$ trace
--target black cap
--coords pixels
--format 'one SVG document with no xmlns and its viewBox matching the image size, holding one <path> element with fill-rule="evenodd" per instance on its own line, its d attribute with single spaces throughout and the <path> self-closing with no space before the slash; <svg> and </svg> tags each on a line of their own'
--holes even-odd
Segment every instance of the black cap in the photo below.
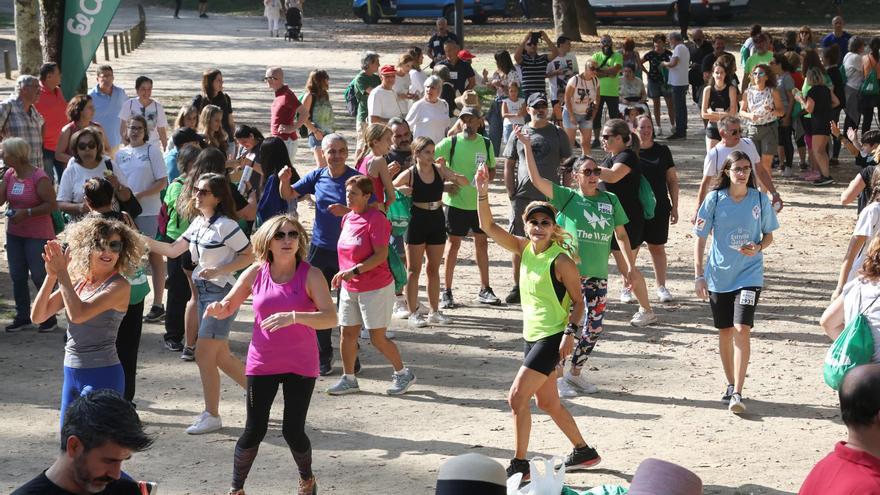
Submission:
<svg viewBox="0 0 880 495">
<path fill-rule="evenodd" d="M 533 107 L 540 104 L 548 105 L 548 100 L 544 92 L 535 92 L 530 95 L 527 102 L 529 107 Z"/>
<path fill-rule="evenodd" d="M 184 145 L 191 142 L 197 142 L 202 148 L 206 147 L 206 143 L 203 137 L 197 133 L 194 129 L 187 127 L 182 127 L 175 131 L 172 136 L 172 141 L 176 148 L 180 148 Z"/>
<path fill-rule="evenodd" d="M 473 116 L 478 118 L 483 116 L 480 111 L 479 108 L 470 106 L 464 106 L 460 112 L 459 117 L 462 117 L 468 115 Z"/>
<path fill-rule="evenodd" d="M 546 203 L 542 202 L 533 202 L 527 206 L 524 216 L 525 220 L 529 218 L 534 214 L 539 212 L 545 214 L 549 217 L 555 222 L 557 213 L 553 207 Z"/>
</svg>

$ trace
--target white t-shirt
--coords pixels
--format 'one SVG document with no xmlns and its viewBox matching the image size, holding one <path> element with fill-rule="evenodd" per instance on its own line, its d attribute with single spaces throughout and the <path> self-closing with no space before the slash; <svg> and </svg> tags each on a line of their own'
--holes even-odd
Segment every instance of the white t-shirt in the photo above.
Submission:
<svg viewBox="0 0 880 495">
<path fill-rule="evenodd" d="M 508 113 L 519 113 L 525 102 L 524 98 L 518 98 L 515 102 L 509 98 L 506 98 L 501 102 L 507 106 Z M 504 118 L 503 123 L 505 125 L 513 124 L 518 125 L 524 125 L 524 116 L 520 116 L 518 117 L 508 118 Z"/>
<path fill-rule="evenodd" d="M 200 215 L 193 220 L 181 237 L 189 243 L 189 250 L 193 261 L 197 266 L 192 275 L 193 279 L 200 278 L 201 271 L 206 268 L 217 268 L 227 264 L 250 245 L 249 240 L 239 226 L 237 222 L 226 217 L 216 217 L 213 222 Z M 234 284 L 236 280 L 232 274 L 219 275 L 207 280 L 216 285 L 223 287 Z"/>
<path fill-rule="evenodd" d="M 134 193 L 139 193 L 147 189 L 157 180 L 168 178 L 164 160 L 158 146 L 150 143 L 134 148 L 127 146 L 120 148 L 117 153 L 114 164 L 119 175 L 124 176 L 127 183 Z M 154 216 L 159 214 L 161 205 L 160 194 L 156 194 L 139 198 L 142 210 L 141 216 Z"/>
<path fill-rule="evenodd" d="M 689 84 L 688 73 L 690 62 L 690 53 L 687 47 L 683 43 L 679 43 L 673 50 L 672 58 L 676 57 L 678 58 L 678 62 L 675 66 L 668 69 L 668 83 L 672 86 L 686 86 Z"/>
<path fill-rule="evenodd" d="M 851 281 L 857 278 L 858 271 L 864 262 L 867 248 L 872 238 L 880 232 L 880 202 L 870 202 L 859 214 L 852 236 L 865 236 L 867 238 L 856 258 L 847 277 L 847 281 Z"/>
<path fill-rule="evenodd" d="M 439 99 L 434 103 L 430 103 L 427 99 L 423 98 L 414 103 L 407 115 L 406 120 L 410 125 L 412 132 L 414 138 L 422 136 L 428 137 L 438 144 L 445 136 L 450 124 L 448 105 L 445 100 Z"/>
<path fill-rule="evenodd" d="M 573 108 L 568 109 L 569 111 L 579 115 L 586 114 L 591 103 L 595 103 L 600 93 L 599 82 L 597 78 L 585 79 L 579 74 L 569 80 L 566 87 L 574 87 L 574 92 L 572 96 L 572 104 Z"/>
<path fill-rule="evenodd" d="M 65 202 L 80 203 L 84 203 L 84 185 L 87 180 L 97 177 L 105 177 L 105 172 L 107 172 L 106 161 L 106 157 L 98 166 L 93 169 L 89 169 L 84 167 L 71 158 L 68 162 L 57 191 L 56 200 Z M 113 172 L 123 186 L 128 186 L 125 176 L 114 168 Z"/>
<path fill-rule="evenodd" d="M 876 283 L 864 282 L 860 279 L 856 279 L 847 283 L 841 292 L 844 298 L 844 321 L 849 324 L 859 313 L 864 312 L 872 333 L 874 344 L 874 353 L 870 362 L 875 363 L 880 362 L 880 300 L 875 301 L 880 295 L 880 286 Z"/>
<path fill-rule="evenodd" d="M 414 68 L 409 71 L 410 83 L 409 91 L 416 94 L 420 95 L 424 95 L 424 83 L 429 75 L 420 70 Z"/>
<path fill-rule="evenodd" d="M 410 87 L 412 83 L 410 74 L 409 73 L 404 76 L 397 75 L 392 89 L 397 95 L 397 101 L 401 116 L 406 114 L 412 104 L 413 100 L 405 98 L 406 93 L 410 92 Z"/>
<path fill-rule="evenodd" d="M 560 69 L 564 70 L 563 74 L 555 76 L 548 76 L 550 87 L 550 91 L 549 96 L 553 99 L 557 99 L 557 94 L 561 101 L 562 95 L 558 93 L 564 90 L 566 82 L 575 75 L 579 73 L 579 70 L 576 56 L 571 52 L 563 56 L 558 56 L 548 63 L 547 70 L 548 74 Z"/>
<path fill-rule="evenodd" d="M 704 161 L 703 176 L 717 177 L 722 168 L 724 162 L 730 153 L 735 150 L 741 151 L 747 154 L 752 162 L 753 170 L 760 161 L 760 157 L 754 144 L 749 138 L 741 138 L 739 142 L 736 146 L 730 147 L 726 146 L 722 140 L 708 152 Z"/>
<path fill-rule="evenodd" d="M 400 117 L 402 114 L 398 101 L 397 95 L 394 90 L 387 90 L 381 87 L 376 87 L 370 93 L 368 99 L 368 117 L 376 116 L 387 120 L 396 117 Z"/>
<path fill-rule="evenodd" d="M 858 90 L 861 86 L 864 80 L 863 63 L 863 56 L 860 54 L 848 52 L 843 59 L 843 64 L 847 77 L 846 86 Z"/>
<path fill-rule="evenodd" d="M 119 114 L 119 118 L 126 123 L 133 115 L 141 115 L 146 119 L 148 127 L 148 141 L 157 145 L 161 144 L 158 129 L 161 128 L 168 128 L 168 124 L 163 106 L 157 100 L 151 100 L 149 104 L 145 107 L 140 103 L 138 98 L 132 98 L 123 104 Z"/>
</svg>

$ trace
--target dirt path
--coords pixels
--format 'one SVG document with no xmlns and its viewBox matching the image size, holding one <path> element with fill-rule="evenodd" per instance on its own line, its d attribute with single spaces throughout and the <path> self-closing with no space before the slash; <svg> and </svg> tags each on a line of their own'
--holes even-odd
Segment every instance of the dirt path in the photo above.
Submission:
<svg viewBox="0 0 880 495">
<path fill-rule="evenodd" d="M 724 385 L 708 306 L 692 297 L 692 235 L 686 222 L 671 227 L 669 248 L 670 288 L 679 301 L 656 307 L 661 324 L 641 330 L 626 323 L 636 307 L 617 303 L 621 278 L 612 276 L 606 333 L 589 363 L 601 393 L 566 401 L 590 443 L 597 446 L 605 461 L 596 471 L 568 476 L 570 484 L 582 488 L 605 483 L 627 483 L 641 460 L 651 455 L 685 465 L 702 477 L 708 494 L 779 494 L 795 492 L 811 466 L 845 435 L 834 394 L 821 382 L 820 367 L 828 341 L 816 323 L 833 289 L 837 268 L 857 213 L 836 204 L 840 189 L 856 172 L 845 153 L 833 187 L 817 190 L 798 181 L 778 179 L 786 204 L 774 245 L 767 253 L 767 279 L 752 340 L 752 359 L 745 391 L 751 413 L 741 418 L 730 415 L 718 400 Z M 505 463 L 512 453 L 513 431 L 505 394 L 521 362 L 521 312 L 519 306 L 488 308 L 474 302 L 478 286 L 471 242 L 466 242 L 456 279 L 456 297 L 467 306 L 449 312 L 453 325 L 413 331 L 396 322 L 402 355 L 418 375 L 419 383 L 407 396 L 391 399 L 382 393 L 392 372 L 369 344 L 362 342 L 362 395 L 332 398 L 322 392 L 339 376 L 319 380 L 310 411 L 309 428 L 322 493 L 352 494 L 363 493 L 400 494 L 432 493 L 437 469 L 443 458 L 466 452 L 481 452 Z M 341 91 L 356 69 L 360 50 L 377 47 L 387 62 L 403 42 L 422 41 L 429 26 L 404 26 L 401 37 L 386 23 L 371 30 L 358 22 L 306 21 L 304 44 L 266 38 L 264 19 L 215 16 L 205 22 L 191 17 L 175 21 L 168 10 L 150 9 L 148 41 L 133 55 L 114 62 L 118 84 L 129 89 L 138 75 L 149 74 L 155 81 L 154 95 L 172 112 L 197 91 L 199 76 L 206 67 L 220 66 L 239 121 L 266 127 L 271 96 L 260 80 L 266 65 L 282 65 L 292 86 L 301 89 L 308 71 L 318 65 L 331 73 L 334 104 L 341 110 Z M 197 368 L 161 348 L 161 325 L 144 326 L 136 402 L 157 443 L 125 465 L 128 472 L 161 483 L 163 493 L 225 493 L 230 479 L 233 447 L 244 424 L 243 392 L 224 378 L 222 412 L 226 428 L 219 433 L 193 438 L 182 431 L 203 408 Z M 7 492 L 50 464 L 55 451 L 63 348 L 62 335 L 0 334 L 0 445 L 0 492 Z M 279 397 L 267 437 L 248 482 L 249 493 L 289 493 L 295 486 L 295 469 L 280 432 L 281 401 Z M 696 108 L 690 106 L 692 138 L 672 146 L 682 184 L 682 218 L 691 214 L 704 151 L 697 132 Z M 546 415 L 535 414 L 530 455 L 562 455 L 570 447 Z M 502 297 L 512 284 L 507 254 L 491 244 L 492 285 Z M 244 357 L 253 315 L 247 307 L 239 316 L 231 339 L 234 352 Z M 491 203 L 500 222 L 508 213 L 500 181 L 494 185 Z M 490 40 L 474 36 L 479 69 L 491 62 Z M 11 308 L 11 290 L 6 273 L 0 275 L 6 309 Z M 644 254 L 639 265 L 652 275 Z M 515 22 L 502 29 L 522 30 Z M 306 223 L 312 212 L 304 207 Z"/>
</svg>

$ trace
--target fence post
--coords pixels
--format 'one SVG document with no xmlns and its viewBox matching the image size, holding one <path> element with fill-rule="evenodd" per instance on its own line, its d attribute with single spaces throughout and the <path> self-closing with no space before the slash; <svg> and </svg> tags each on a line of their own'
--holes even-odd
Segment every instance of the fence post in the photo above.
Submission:
<svg viewBox="0 0 880 495">
<path fill-rule="evenodd" d="M 11 59 L 9 50 L 3 50 L 4 67 L 5 75 L 6 79 L 12 79 L 11 72 Z"/>
<path fill-rule="evenodd" d="M 117 34 L 113 34 L 114 59 L 115 58 L 119 58 L 119 44 Z"/>
<path fill-rule="evenodd" d="M 124 32 L 120 32 L 119 34 L 120 46 L 120 55 L 123 56 L 127 53 L 127 49 L 125 41 Z"/>
<path fill-rule="evenodd" d="M 126 47 L 126 51 L 130 54 L 132 51 L 130 37 L 130 31 L 128 30 L 124 32 L 125 43 Z"/>
<path fill-rule="evenodd" d="M 92 58 L 92 62 L 93 64 L 97 64 L 97 51 L 93 54 Z"/>
<path fill-rule="evenodd" d="M 108 38 L 105 34 L 105 36 L 103 36 L 103 41 L 104 53 L 105 61 L 109 61 L 110 60 L 109 51 L 109 47 Z"/>
</svg>

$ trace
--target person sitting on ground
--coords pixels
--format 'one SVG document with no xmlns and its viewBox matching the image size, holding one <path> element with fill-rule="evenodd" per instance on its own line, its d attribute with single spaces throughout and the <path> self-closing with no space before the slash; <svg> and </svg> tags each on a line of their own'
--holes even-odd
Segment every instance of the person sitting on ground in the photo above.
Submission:
<svg viewBox="0 0 880 495">
<path fill-rule="evenodd" d="M 24 485 L 14 491 L 12 495 L 76 494 L 80 493 L 134 495 L 155 493 L 155 483 L 138 482 L 122 478 L 122 463 L 131 458 L 131 454 L 147 450 L 153 443 L 153 439 L 146 434 L 135 408 L 115 391 L 105 389 L 94 391 L 89 389 L 73 402 L 67 412 L 61 434 L 60 452 L 52 466 Z"/>
</svg>

